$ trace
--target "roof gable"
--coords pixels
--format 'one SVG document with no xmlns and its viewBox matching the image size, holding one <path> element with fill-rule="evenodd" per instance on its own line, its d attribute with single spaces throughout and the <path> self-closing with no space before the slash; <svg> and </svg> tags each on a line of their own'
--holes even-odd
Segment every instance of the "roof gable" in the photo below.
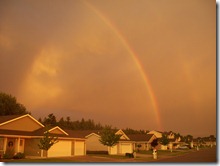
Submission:
<svg viewBox="0 0 220 166">
<path fill-rule="evenodd" d="M 57 127 L 54 127 L 47 131 L 50 133 L 55 134 L 61 134 L 70 135 L 62 129 L 60 127 L 56 126 Z"/>
<path fill-rule="evenodd" d="M 121 130 L 119 130 L 114 134 L 119 135 L 121 135 L 120 139 L 125 140 L 130 140 L 128 136 L 120 129 Z"/>
<path fill-rule="evenodd" d="M 162 132 L 153 130 L 147 133 L 148 134 L 154 134 L 157 138 L 161 138 L 162 136 Z"/>
<path fill-rule="evenodd" d="M 27 114 L 26 115 L 14 116 L 6 116 L 0 117 L 1 121 L 0 125 L 0 129 L 9 130 L 26 131 L 33 131 L 41 128 L 45 126 L 39 122 L 34 118 L 31 115 Z"/>
<path fill-rule="evenodd" d="M 94 136 L 100 138 L 101 136 L 95 133 L 92 133 L 88 135 L 84 138 L 88 138 Z"/>
<path fill-rule="evenodd" d="M 68 136 L 79 138 L 86 138 L 95 134 L 96 135 L 98 136 L 100 132 L 99 130 L 71 130 L 65 129 L 65 131 L 70 135 Z"/>
</svg>

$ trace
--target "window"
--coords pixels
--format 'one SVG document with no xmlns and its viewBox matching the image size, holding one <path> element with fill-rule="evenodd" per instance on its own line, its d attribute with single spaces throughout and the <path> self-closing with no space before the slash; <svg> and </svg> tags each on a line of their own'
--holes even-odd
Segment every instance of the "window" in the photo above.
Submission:
<svg viewBox="0 0 220 166">
<path fill-rule="evenodd" d="M 23 146 L 23 139 L 21 139 L 20 142 L 20 146 Z"/>
<path fill-rule="evenodd" d="M 2 138 L 0 138 L 0 150 L 3 150 L 4 143 L 4 139 Z"/>
</svg>

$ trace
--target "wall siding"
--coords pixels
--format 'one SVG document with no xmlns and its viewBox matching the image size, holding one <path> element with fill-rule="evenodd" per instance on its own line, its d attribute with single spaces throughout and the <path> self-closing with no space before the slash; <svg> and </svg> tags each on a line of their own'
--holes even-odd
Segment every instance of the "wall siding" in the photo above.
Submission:
<svg viewBox="0 0 220 166">
<path fill-rule="evenodd" d="M 25 141 L 24 152 L 26 156 L 36 156 L 40 157 L 41 155 L 41 151 L 38 146 L 39 142 L 40 139 L 25 139 Z"/>
<path fill-rule="evenodd" d="M 108 147 L 103 145 L 99 142 L 99 138 L 97 136 L 93 135 L 91 136 L 90 137 L 86 139 L 86 147 L 87 151 L 108 151 Z"/>
</svg>

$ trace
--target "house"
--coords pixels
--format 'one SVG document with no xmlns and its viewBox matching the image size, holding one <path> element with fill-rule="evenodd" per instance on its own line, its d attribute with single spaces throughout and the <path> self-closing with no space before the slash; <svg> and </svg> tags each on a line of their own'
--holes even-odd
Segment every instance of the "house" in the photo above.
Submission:
<svg viewBox="0 0 220 166">
<path fill-rule="evenodd" d="M 151 150 L 152 147 L 151 146 L 152 141 L 155 139 L 157 139 L 155 135 L 153 134 L 128 134 L 127 136 L 131 139 L 129 140 L 135 141 L 135 150 L 139 151 L 140 150 Z"/>
<path fill-rule="evenodd" d="M 48 151 L 47 156 L 50 157 L 72 156 L 81 155 L 85 155 L 86 151 L 85 138 L 82 137 L 70 132 L 64 130 L 57 126 L 48 129 L 29 114 L 24 115 L 20 115 L 0 116 L 0 150 L 1 156 L 8 152 L 15 154 L 19 152 L 24 153 L 28 157 L 45 157 L 46 153 L 38 148 L 39 140 L 43 137 L 45 132 L 49 132 L 52 135 L 58 137 L 58 142 L 51 147 Z"/>
<path fill-rule="evenodd" d="M 161 133 L 166 135 L 168 139 L 174 139 L 175 138 L 175 134 L 171 131 L 167 132 L 165 132 Z"/>
<path fill-rule="evenodd" d="M 163 132 L 158 131 L 154 130 L 151 131 L 146 134 L 153 134 L 157 137 L 155 138 L 161 138 L 163 133 Z"/>
<path fill-rule="evenodd" d="M 130 140 L 126 134 L 121 130 L 116 131 L 115 134 L 121 135 L 119 142 L 114 146 L 112 147 L 105 146 L 102 144 L 100 142 L 101 134 L 100 136 L 101 130 L 86 130 L 82 131 L 76 130 L 72 132 L 79 134 L 77 135 L 80 135 L 86 139 L 86 145 L 87 153 L 104 153 L 102 152 L 108 153 L 112 155 L 119 155 L 127 153 L 133 153 L 134 146 L 134 142 Z"/>
<path fill-rule="evenodd" d="M 103 144 L 100 143 L 99 139 L 101 138 L 100 134 L 101 130 L 73 130 L 68 132 L 72 133 L 71 132 L 83 138 L 85 138 L 86 145 L 86 149 L 88 154 L 91 153 L 108 153 L 108 147 L 103 145 Z"/>
<path fill-rule="evenodd" d="M 204 146 L 210 146 L 211 147 L 216 145 L 216 138 L 210 137 L 204 137 L 203 139 L 202 137 L 204 144 Z"/>
<path fill-rule="evenodd" d="M 119 142 L 114 146 L 110 148 L 109 147 L 109 151 L 110 153 L 108 154 L 118 154 L 133 153 L 133 151 L 135 147 L 134 141 L 130 140 L 130 139 L 121 129 L 119 130 L 114 134 L 119 135 L 121 135 Z"/>
</svg>

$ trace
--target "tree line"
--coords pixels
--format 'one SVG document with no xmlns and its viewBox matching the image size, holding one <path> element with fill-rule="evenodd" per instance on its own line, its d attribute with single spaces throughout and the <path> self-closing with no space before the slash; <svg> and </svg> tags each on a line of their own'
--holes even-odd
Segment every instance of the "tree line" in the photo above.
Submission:
<svg viewBox="0 0 220 166">
<path fill-rule="evenodd" d="M 73 130 L 101 130 L 105 127 L 99 123 L 95 123 L 94 120 L 90 119 L 86 120 L 83 118 L 80 120 L 72 121 L 70 117 L 69 116 L 65 118 L 61 117 L 58 121 L 56 117 L 52 112 L 51 114 L 50 114 L 42 120 L 42 118 L 39 118 L 38 121 L 44 125 L 47 126 L 58 126 L 62 128 Z"/>
<path fill-rule="evenodd" d="M 103 125 L 100 123 L 95 123 L 94 120 L 90 119 L 86 120 L 83 118 L 80 120 L 72 121 L 70 117 L 69 116 L 65 118 L 63 117 L 61 117 L 58 121 L 56 117 L 53 113 L 52 113 L 47 116 L 47 117 L 38 119 L 39 121 L 40 122 L 46 126 L 60 126 L 58 127 L 74 130 L 101 130 L 107 126 L 108 125 Z M 11 115 L 18 115 L 31 114 L 31 112 L 28 112 L 23 104 L 20 104 L 15 97 L 10 94 L 4 93 L 5 92 L 0 92 L 0 116 Z M 142 130 L 134 130 L 130 128 L 122 129 L 128 134 L 133 134 L 142 133 L 146 133 L 146 131 Z M 114 129 L 117 130 L 116 126 Z"/>
<path fill-rule="evenodd" d="M 72 121 L 70 117 L 69 116 L 65 118 L 61 117 L 58 121 L 56 117 L 53 113 L 52 113 L 47 116 L 47 117 L 38 119 L 39 121 L 40 122 L 46 126 L 58 126 L 62 128 L 74 130 L 103 130 L 107 126 L 109 125 L 103 125 L 100 123 L 95 123 L 94 120 L 90 119 L 86 120 L 83 118 L 80 120 Z M 11 115 L 16 115 L 31 114 L 31 112 L 28 112 L 23 104 L 20 104 L 15 97 L 9 94 L 3 93 L 5 92 L 0 92 L 0 116 Z M 136 130 L 129 128 L 124 128 L 126 129 L 121 129 L 127 134 L 144 134 L 148 132 L 148 130 Z M 187 143 L 192 141 L 193 137 L 194 136 L 190 135 L 183 136 L 178 133 L 174 133 L 176 138 L 180 137 L 182 141 L 187 142 Z M 211 136 L 202 138 L 200 137 L 197 138 L 198 140 L 215 139 L 215 138 L 212 134 Z M 167 141 L 165 137 L 164 136 L 164 145 Z M 116 127 L 112 129 L 118 130 Z"/>
</svg>

